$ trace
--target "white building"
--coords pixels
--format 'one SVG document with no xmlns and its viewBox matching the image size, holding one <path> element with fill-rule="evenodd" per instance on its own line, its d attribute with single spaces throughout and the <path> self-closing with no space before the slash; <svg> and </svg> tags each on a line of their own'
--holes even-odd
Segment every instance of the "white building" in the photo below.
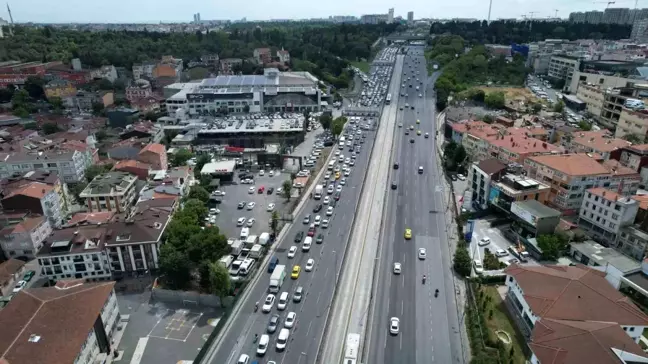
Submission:
<svg viewBox="0 0 648 364">
<path fill-rule="evenodd" d="M 578 223 L 581 228 L 586 231 L 596 240 L 605 242 L 612 247 L 616 242 L 621 229 L 626 226 L 632 225 L 639 210 L 639 204 L 637 200 L 620 195 L 614 191 L 600 187 L 588 189 L 585 194 L 580 210 Z"/>
<path fill-rule="evenodd" d="M 4 346 L 0 361 L 8 363 L 71 363 L 80 364 L 103 363 L 112 359 L 113 341 L 121 317 L 114 288 L 114 282 L 89 283 L 84 284 L 78 281 L 60 281 L 53 287 L 27 289 L 16 294 L 8 304 L 0 312 L 0 324 L 3 328 Z"/>
</svg>

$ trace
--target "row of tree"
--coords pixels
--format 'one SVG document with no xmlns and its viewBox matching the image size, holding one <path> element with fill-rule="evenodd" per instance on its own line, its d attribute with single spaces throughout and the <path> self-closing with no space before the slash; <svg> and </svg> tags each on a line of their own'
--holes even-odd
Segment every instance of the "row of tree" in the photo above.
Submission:
<svg viewBox="0 0 648 364">
<path fill-rule="evenodd" d="M 625 39 L 630 37 L 631 25 L 603 24 L 598 24 L 563 22 L 528 21 L 521 22 L 515 21 L 493 21 L 489 23 L 485 20 L 470 22 L 458 22 L 454 21 L 442 23 L 438 22 L 433 23 L 430 28 L 430 34 L 451 34 L 459 36 L 473 44 L 516 44 L 540 41 L 547 39 Z"/>
</svg>

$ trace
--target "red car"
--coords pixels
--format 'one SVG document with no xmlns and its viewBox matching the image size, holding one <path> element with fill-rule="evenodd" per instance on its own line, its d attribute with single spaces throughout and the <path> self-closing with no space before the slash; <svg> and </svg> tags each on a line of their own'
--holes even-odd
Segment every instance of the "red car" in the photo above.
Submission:
<svg viewBox="0 0 648 364">
<path fill-rule="evenodd" d="M 265 188 L 264 186 L 260 186 L 258 190 L 258 194 L 262 194 L 264 192 Z"/>
</svg>

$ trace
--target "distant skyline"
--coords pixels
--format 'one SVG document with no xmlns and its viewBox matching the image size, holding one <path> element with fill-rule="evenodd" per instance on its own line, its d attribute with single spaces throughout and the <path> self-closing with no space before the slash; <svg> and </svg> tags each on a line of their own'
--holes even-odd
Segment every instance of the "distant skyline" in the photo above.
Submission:
<svg viewBox="0 0 648 364">
<path fill-rule="evenodd" d="M 193 20 L 193 14 L 200 12 L 202 20 L 237 20 L 244 18 L 251 20 L 323 18 L 333 15 L 355 15 L 386 13 L 390 7 L 395 7 L 395 16 L 406 17 L 408 11 L 413 11 L 415 19 L 426 18 L 471 18 L 486 19 L 488 11 L 489 0 L 463 0 L 450 2 L 417 0 L 396 3 L 392 0 L 357 1 L 333 0 L 318 2 L 287 0 L 250 0 L 245 2 L 245 6 L 227 5 L 237 3 L 219 2 L 211 2 L 203 4 L 199 2 L 181 2 L 166 0 L 113 0 L 109 2 L 99 2 L 84 0 L 61 0 L 54 2 L 39 0 L 22 0 L 9 2 L 14 21 L 18 23 L 34 22 L 39 23 L 155 23 L 162 22 L 189 22 Z M 557 8 L 559 17 L 566 19 L 571 11 L 605 10 L 605 4 L 595 4 L 590 0 L 546 0 L 541 2 L 530 0 L 493 0 L 491 19 L 504 18 L 520 18 L 524 14 L 528 16 L 530 12 L 536 12 L 532 17 L 539 18 L 553 17 Z M 612 6 L 634 8 L 634 1 L 619 0 Z M 4 5 L 0 17 L 9 20 L 9 16 Z M 639 7 L 648 7 L 648 0 L 640 0 Z M 224 7 L 217 4 L 224 3 Z"/>
</svg>

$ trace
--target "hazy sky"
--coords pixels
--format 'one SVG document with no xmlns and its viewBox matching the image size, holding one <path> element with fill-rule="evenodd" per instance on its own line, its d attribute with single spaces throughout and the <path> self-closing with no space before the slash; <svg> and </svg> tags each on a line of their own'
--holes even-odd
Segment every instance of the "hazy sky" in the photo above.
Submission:
<svg viewBox="0 0 648 364">
<path fill-rule="evenodd" d="M 328 0 L 324 1 L 302 0 L 247 0 L 240 3 L 220 0 L 213 1 L 143 0 L 112 0 L 106 1 L 84 0 L 15 0 L 9 2 L 15 22 L 106 22 L 115 22 L 128 23 L 170 21 L 192 21 L 192 13 L 201 12 L 201 20 L 218 19 L 240 19 L 245 17 L 249 20 L 260 19 L 312 18 L 327 17 L 331 15 L 353 15 L 358 16 L 363 14 L 386 13 L 388 8 L 395 7 L 395 16 L 401 15 L 405 18 L 408 11 L 414 11 L 415 18 L 431 17 L 436 18 L 486 18 L 488 11 L 488 0 L 459 0 L 451 1 L 429 0 L 408 0 L 404 1 L 384 0 Z M 559 16 L 565 18 L 571 11 L 603 10 L 606 5 L 587 0 L 493 0 L 491 19 L 504 18 L 520 18 L 522 14 L 537 12 L 534 17 L 553 17 L 557 8 Z M 618 0 L 614 6 L 619 7 L 634 7 L 634 0 Z M 1 9 L 0 18 L 9 19 L 6 9 Z M 639 0 L 639 7 L 648 7 L 648 0 Z"/>
</svg>

